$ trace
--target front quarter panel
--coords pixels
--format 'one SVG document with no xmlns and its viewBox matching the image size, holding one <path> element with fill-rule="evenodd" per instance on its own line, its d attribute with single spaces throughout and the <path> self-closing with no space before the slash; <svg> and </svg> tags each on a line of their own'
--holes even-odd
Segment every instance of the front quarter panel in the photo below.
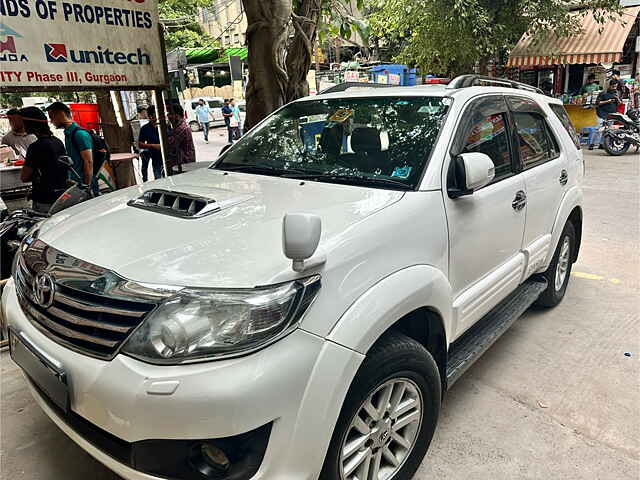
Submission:
<svg viewBox="0 0 640 480">
<path fill-rule="evenodd" d="M 354 303 L 344 314 L 329 335 L 328 339 L 360 353 L 365 354 L 380 336 L 401 318 L 415 310 L 426 307 L 437 312 L 443 320 L 447 341 L 451 338 L 452 300 L 451 288 L 443 272 L 429 265 L 416 265 L 399 271 L 383 279 L 371 288 Z"/>
<path fill-rule="evenodd" d="M 565 194 L 555 219 L 552 232 L 551 246 L 544 264 L 540 271 L 546 270 L 551 262 L 564 227 L 572 211 L 577 207 L 581 207 L 583 203 L 583 193 L 580 186 L 574 186 Z"/>
</svg>

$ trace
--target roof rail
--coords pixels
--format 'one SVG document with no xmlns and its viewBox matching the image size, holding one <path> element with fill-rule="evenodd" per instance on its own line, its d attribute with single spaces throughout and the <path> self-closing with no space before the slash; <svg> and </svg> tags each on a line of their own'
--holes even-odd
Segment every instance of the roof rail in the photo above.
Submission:
<svg viewBox="0 0 640 480">
<path fill-rule="evenodd" d="M 512 88 L 530 91 L 536 93 L 543 94 L 542 90 L 527 84 L 507 79 L 471 74 L 463 75 L 457 77 L 448 84 L 446 88 L 453 89 L 464 88 L 474 86 L 500 86 L 508 88 Z"/>
<path fill-rule="evenodd" d="M 343 92 L 351 88 L 382 88 L 397 87 L 397 85 L 381 84 L 374 83 L 356 82 L 344 82 L 331 87 L 329 87 L 319 92 L 318 95 L 326 94 L 331 93 Z"/>
</svg>

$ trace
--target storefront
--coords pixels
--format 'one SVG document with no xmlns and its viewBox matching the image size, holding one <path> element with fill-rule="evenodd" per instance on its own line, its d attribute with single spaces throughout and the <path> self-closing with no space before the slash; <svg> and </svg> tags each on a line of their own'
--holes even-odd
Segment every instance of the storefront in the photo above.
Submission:
<svg viewBox="0 0 640 480">
<path fill-rule="evenodd" d="M 600 89 L 605 89 L 612 70 L 620 70 L 621 76 L 630 92 L 624 102 L 634 105 L 636 96 L 634 94 L 640 87 L 635 78 L 638 71 L 639 6 L 624 9 L 621 17 L 603 24 L 598 22 L 591 13 L 581 16 L 581 34 L 560 38 L 554 36 L 539 40 L 526 33 L 512 51 L 507 66 L 511 68 L 511 78 L 540 88 L 546 93 L 562 99 L 566 106 L 576 129 L 594 126 L 598 123 L 594 105 L 599 90 L 588 93 L 583 88 L 589 76 L 593 74 Z"/>
</svg>

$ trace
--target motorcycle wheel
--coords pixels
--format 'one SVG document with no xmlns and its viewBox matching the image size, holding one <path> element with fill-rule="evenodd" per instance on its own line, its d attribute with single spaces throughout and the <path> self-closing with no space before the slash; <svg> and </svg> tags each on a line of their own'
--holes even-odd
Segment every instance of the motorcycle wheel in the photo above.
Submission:
<svg viewBox="0 0 640 480">
<path fill-rule="evenodd" d="M 609 155 L 614 156 L 620 156 L 624 154 L 628 151 L 630 147 L 630 143 L 621 141 L 610 135 L 605 135 L 603 139 L 603 146 L 605 150 Z"/>
</svg>

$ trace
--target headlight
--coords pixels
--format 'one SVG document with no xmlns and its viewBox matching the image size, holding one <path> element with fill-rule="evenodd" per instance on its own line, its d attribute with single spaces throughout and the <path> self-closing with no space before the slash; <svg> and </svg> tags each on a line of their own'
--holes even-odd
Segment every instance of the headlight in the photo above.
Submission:
<svg viewBox="0 0 640 480">
<path fill-rule="evenodd" d="M 207 359 L 235 356 L 253 351 L 277 340 L 295 328 L 300 319 L 315 297 L 320 287 L 320 276 L 309 278 L 265 288 L 235 290 L 195 289 L 185 289 L 158 307 L 129 338 L 122 351 L 129 355 L 150 363 L 174 364 Z"/>
</svg>

